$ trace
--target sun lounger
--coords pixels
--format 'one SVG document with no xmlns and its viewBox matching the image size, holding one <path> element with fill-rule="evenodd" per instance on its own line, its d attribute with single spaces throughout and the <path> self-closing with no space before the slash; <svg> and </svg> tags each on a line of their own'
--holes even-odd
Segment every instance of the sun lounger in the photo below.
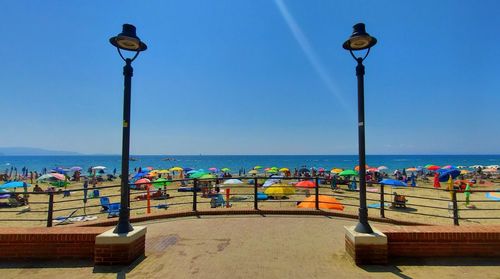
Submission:
<svg viewBox="0 0 500 279">
<path fill-rule="evenodd" d="M 120 207 L 120 203 L 111 203 L 110 205 L 109 203 L 108 214 L 108 218 L 118 217 L 119 215 Z"/>
<path fill-rule="evenodd" d="M 101 211 L 108 211 L 110 203 L 110 201 L 108 197 L 101 197 L 100 199 Z"/>
</svg>

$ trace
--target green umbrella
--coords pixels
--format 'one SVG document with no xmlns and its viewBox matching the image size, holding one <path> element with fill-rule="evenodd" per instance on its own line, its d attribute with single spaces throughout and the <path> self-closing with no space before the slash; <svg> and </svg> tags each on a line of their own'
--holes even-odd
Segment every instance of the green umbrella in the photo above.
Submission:
<svg viewBox="0 0 500 279">
<path fill-rule="evenodd" d="M 254 167 L 255 170 L 262 169 L 262 166 L 258 166 L 260 165 Z"/>
<path fill-rule="evenodd" d="M 345 170 L 341 172 L 340 171 L 339 176 L 357 176 L 358 174 L 359 173 L 353 170 Z"/>
<path fill-rule="evenodd" d="M 63 181 L 57 181 L 50 183 L 50 184 L 57 187 L 64 187 L 70 184 L 69 182 Z"/>
<path fill-rule="evenodd" d="M 199 178 L 207 174 L 206 172 L 196 172 L 194 173 L 189 175 L 189 178 Z"/>
<path fill-rule="evenodd" d="M 270 169 L 270 170 L 265 171 L 268 173 L 277 173 L 278 171 L 274 169 Z"/>
<path fill-rule="evenodd" d="M 222 168 L 221 171 L 224 172 L 228 172 L 231 170 L 228 168 Z"/>
<path fill-rule="evenodd" d="M 163 186 L 167 186 L 171 184 L 171 181 L 168 180 L 164 178 L 160 178 L 152 182 L 153 186 L 154 187 L 158 189 L 158 188 L 162 188 Z"/>
<path fill-rule="evenodd" d="M 198 178 L 201 179 L 212 179 L 217 177 L 213 174 L 205 174 L 200 177 Z"/>
</svg>

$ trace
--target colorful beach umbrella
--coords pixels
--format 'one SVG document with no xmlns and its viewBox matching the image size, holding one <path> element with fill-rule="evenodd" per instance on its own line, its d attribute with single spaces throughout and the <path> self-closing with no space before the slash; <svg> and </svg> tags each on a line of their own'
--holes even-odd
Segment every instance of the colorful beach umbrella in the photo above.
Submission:
<svg viewBox="0 0 500 279">
<path fill-rule="evenodd" d="M 384 179 L 379 182 L 380 184 L 389 185 L 393 187 L 406 187 L 407 185 L 407 184 L 399 180 L 391 179 Z"/>
<path fill-rule="evenodd" d="M 319 204 L 319 208 L 337 210 L 343 211 L 344 210 L 344 206 L 334 197 L 323 195 L 319 195 L 318 198 Z M 315 195 L 311 195 L 313 196 L 308 197 L 301 202 L 297 205 L 297 208 L 315 208 L 315 205 L 316 199 Z"/>
<path fill-rule="evenodd" d="M 27 183 L 20 181 L 12 181 L 4 184 L 0 185 L 0 189 L 7 189 L 23 187 L 30 187 L 31 185 Z"/>
<path fill-rule="evenodd" d="M 341 172 L 340 171 L 339 176 L 357 176 L 358 174 L 358 172 L 353 170 L 345 170 Z"/>
<path fill-rule="evenodd" d="M 356 171 L 359 171 L 360 167 L 361 166 L 357 166 L 353 169 Z M 365 165 L 365 169 L 371 168 L 367 165 Z"/>
<path fill-rule="evenodd" d="M 456 169 L 451 169 L 453 170 L 448 170 L 441 172 L 440 171 L 439 177 L 439 181 L 442 182 L 446 182 L 450 179 L 449 178 L 453 179 L 457 178 L 460 174 L 460 170 Z"/>
<path fill-rule="evenodd" d="M 434 171 L 439 170 L 441 167 L 434 165 L 426 165 L 425 168 L 429 170 Z"/>
<path fill-rule="evenodd" d="M 169 186 L 171 183 L 171 182 L 164 178 L 160 178 L 152 182 L 153 187 L 158 188 L 156 189 L 161 188 L 165 186 Z"/>
<path fill-rule="evenodd" d="M 376 169 L 381 170 L 386 170 L 389 168 L 386 166 L 380 166 Z"/>
<path fill-rule="evenodd" d="M 258 165 L 253 168 L 253 169 L 258 170 L 263 168 L 264 167 Z"/>
<path fill-rule="evenodd" d="M 150 180 L 146 178 L 143 178 L 138 180 L 133 184 L 138 185 L 143 185 L 143 187 L 150 187 L 151 185 Z"/>
<path fill-rule="evenodd" d="M 262 186 L 265 188 L 275 184 L 277 184 L 281 182 L 279 179 L 270 179 L 266 180 Z"/>
<path fill-rule="evenodd" d="M 296 187 L 305 188 L 315 188 L 315 183 L 312 181 L 307 180 L 305 181 L 301 181 L 295 184 Z"/>
<path fill-rule="evenodd" d="M 295 189 L 294 187 L 290 185 L 280 184 L 274 184 L 267 188 L 264 192 L 266 195 L 276 197 L 282 197 L 291 195 L 295 194 Z"/>
<path fill-rule="evenodd" d="M 340 168 L 332 168 L 330 172 L 336 174 L 338 174 L 344 170 Z"/>
<path fill-rule="evenodd" d="M 242 181 L 238 179 L 229 179 L 223 182 L 225 183 L 222 184 L 227 185 L 236 185 L 243 184 L 243 181 Z"/>
<path fill-rule="evenodd" d="M 174 167 L 170 168 L 170 171 L 183 171 L 183 168 L 179 167 Z"/>
<path fill-rule="evenodd" d="M 491 199 L 489 200 L 500 201 L 500 192 L 490 192 L 486 193 L 486 198 Z"/>
<path fill-rule="evenodd" d="M 407 168 L 406 171 L 409 172 L 414 172 L 418 171 L 417 168 L 413 167 L 411 168 Z"/>
<path fill-rule="evenodd" d="M 279 171 L 282 172 L 287 172 L 290 170 L 287 168 L 280 168 Z"/>
</svg>

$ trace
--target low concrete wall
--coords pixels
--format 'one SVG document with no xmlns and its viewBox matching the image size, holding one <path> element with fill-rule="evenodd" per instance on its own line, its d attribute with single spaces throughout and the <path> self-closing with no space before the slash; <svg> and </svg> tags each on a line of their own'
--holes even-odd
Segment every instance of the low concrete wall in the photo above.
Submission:
<svg viewBox="0 0 500 279">
<path fill-rule="evenodd" d="M 109 229 L 106 227 L 88 227 L 84 228 L 70 227 L 55 227 L 51 228 L 0 228 L 0 260 L 5 261 L 44 260 L 75 259 L 80 259 L 93 260 L 94 256 L 95 240 L 98 235 Z"/>
<path fill-rule="evenodd" d="M 413 258 L 424 257 L 500 257 L 500 226 L 496 225 L 475 225 L 471 226 L 377 226 L 387 236 L 388 244 L 388 254 L 389 258 L 413 257 Z"/>
</svg>

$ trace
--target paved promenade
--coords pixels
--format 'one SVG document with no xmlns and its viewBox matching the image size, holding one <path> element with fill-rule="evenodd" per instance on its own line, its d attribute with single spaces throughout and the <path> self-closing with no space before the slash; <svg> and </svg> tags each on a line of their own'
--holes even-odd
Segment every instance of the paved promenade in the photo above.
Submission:
<svg viewBox="0 0 500 279">
<path fill-rule="evenodd" d="M 494 260 L 463 259 L 453 260 L 431 260 L 407 261 L 403 263 L 386 266 L 376 266 L 356 267 L 344 252 L 344 235 L 343 226 L 356 224 L 353 220 L 315 216 L 216 216 L 209 217 L 163 220 L 153 223 L 148 223 L 148 230 L 146 248 L 146 257 L 132 266 L 122 268 L 110 267 L 94 267 L 89 262 L 0 264 L 1 278 L 181 278 L 500 278 L 500 259 Z"/>
</svg>

